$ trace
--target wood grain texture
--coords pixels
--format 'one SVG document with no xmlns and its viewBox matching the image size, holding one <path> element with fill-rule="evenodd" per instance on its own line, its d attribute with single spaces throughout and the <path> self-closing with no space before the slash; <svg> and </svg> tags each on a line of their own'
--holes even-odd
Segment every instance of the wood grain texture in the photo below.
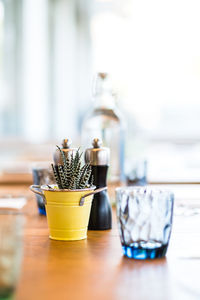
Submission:
<svg viewBox="0 0 200 300">
<path fill-rule="evenodd" d="M 17 289 L 16 296 L 16 300 L 37 300 L 88 299 L 119 300 L 123 299 L 140 300 L 171 300 L 200 299 L 199 275 L 200 263 L 200 249 L 195 255 L 194 248 L 200 247 L 200 216 L 186 217 L 175 217 L 172 237 L 168 253 L 166 258 L 149 261 L 136 261 L 123 257 L 115 220 L 115 212 L 113 212 L 114 220 L 113 230 L 104 231 L 89 231 L 87 240 L 72 242 L 53 241 L 48 238 L 48 231 L 46 218 L 38 215 L 34 196 L 28 190 L 28 186 L 0 186 L 0 195 L 7 192 L 18 194 L 24 194 L 29 198 L 27 207 L 25 208 L 26 218 L 26 222 L 24 242 L 24 257 L 22 266 L 21 275 Z"/>
</svg>

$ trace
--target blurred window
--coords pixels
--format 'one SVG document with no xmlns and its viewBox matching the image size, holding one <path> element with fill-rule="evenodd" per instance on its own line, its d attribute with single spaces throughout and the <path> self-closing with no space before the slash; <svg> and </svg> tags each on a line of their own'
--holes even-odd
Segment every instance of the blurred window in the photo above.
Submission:
<svg viewBox="0 0 200 300">
<path fill-rule="evenodd" d="M 69 135 L 78 138 L 81 120 L 90 100 L 91 82 L 91 73 L 98 71 L 107 71 L 113 74 L 115 86 L 120 96 L 120 104 L 153 139 L 163 140 L 195 140 L 200 138 L 200 41 L 199 37 L 200 21 L 199 15 L 200 7 L 200 0 L 172 0 L 166 1 L 154 0 L 150 1 L 122 0 L 58 0 L 0 0 L 0 137 L 17 136 L 30 141 L 42 142 L 46 139 L 59 138 Z"/>
<path fill-rule="evenodd" d="M 91 79 L 89 54 L 90 55 L 89 23 L 88 8 L 89 0 L 84 1 L 74 0 L 0 0 L 0 82 L 1 86 L 0 101 L 0 138 L 5 140 L 7 138 L 20 137 L 29 142 L 43 142 L 70 136 L 75 140 L 79 134 L 79 120 L 86 103 L 89 99 L 90 91 L 89 86 Z"/>
<path fill-rule="evenodd" d="M 20 81 L 20 69 L 17 69 L 18 60 L 19 56 L 20 32 L 20 5 L 21 1 L 14 1 L 10 0 L 6 1 L 1 0 L 0 3 L 0 86 L 1 90 L 0 95 L 0 136 L 17 135 L 19 130 L 17 120 L 19 113 L 18 101 L 18 97 Z"/>
<path fill-rule="evenodd" d="M 153 0 L 143 0 L 139 1 L 133 0 L 96 0 L 93 9 L 91 24 L 94 64 L 94 70 L 105 70 L 114 74 L 116 86 L 121 96 L 121 105 L 130 112 L 141 127 L 147 131 L 152 138 L 164 140 L 195 140 L 200 138 L 200 41 L 199 37 L 200 25 L 200 0 L 171 0 L 167 1 Z"/>
</svg>

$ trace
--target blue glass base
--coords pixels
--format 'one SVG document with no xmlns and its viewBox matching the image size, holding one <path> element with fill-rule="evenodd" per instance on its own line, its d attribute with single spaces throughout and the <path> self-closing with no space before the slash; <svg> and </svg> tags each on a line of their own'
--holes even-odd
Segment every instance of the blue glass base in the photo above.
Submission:
<svg viewBox="0 0 200 300">
<path fill-rule="evenodd" d="M 46 213 L 45 206 L 43 202 L 43 198 L 41 196 L 37 195 L 36 194 L 37 203 L 38 211 L 40 215 L 45 215 L 46 217 Z"/>
<path fill-rule="evenodd" d="M 44 215 L 46 216 L 46 212 L 45 208 L 38 207 L 39 213 L 39 214 Z"/>
<path fill-rule="evenodd" d="M 152 259 L 164 257 L 166 254 L 168 245 L 163 245 L 159 247 L 153 248 L 145 248 L 140 246 L 136 247 L 134 246 L 130 246 L 122 245 L 124 255 L 130 258 L 143 260 L 144 259 Z"/>
</svg>

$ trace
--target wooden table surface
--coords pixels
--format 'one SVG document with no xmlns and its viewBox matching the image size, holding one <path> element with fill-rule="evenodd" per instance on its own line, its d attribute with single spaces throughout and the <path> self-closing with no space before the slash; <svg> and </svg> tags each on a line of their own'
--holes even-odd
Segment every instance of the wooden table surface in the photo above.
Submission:
<svg viewBox="0 0 200 300">
<path fill-rule="evenodd" d="M 173 230 L 169 248 L 166 258 L 154 260 L 140 261 L 130 259 L 123 257 L 116 224 L 115 213 L 113 209 L 113 229 L 106 231 L 89 231 L 87 240 L 72 242 L 53 241 L 49 239 L 46 218 L 38 215 L 35 198 L 25 185 L 8 186 L 2 185 L 0 189 L 0 196 L 9 193 L 15 195 L 25 195 L 29 201 L 24 209 L 26 216 L 26 221 L 24 243 L 24 253 L 21 274 L 16 293 L 16 300 L 37 300 L 88 299 L 119 300 L 123 299 L 130 300 L 171 300 L 200 299 L 200 213 L 198 207 L 200 207 L 200 187 L 190 185 L 182 187 L 176 186 L 177 196 Z"/>
</svg>

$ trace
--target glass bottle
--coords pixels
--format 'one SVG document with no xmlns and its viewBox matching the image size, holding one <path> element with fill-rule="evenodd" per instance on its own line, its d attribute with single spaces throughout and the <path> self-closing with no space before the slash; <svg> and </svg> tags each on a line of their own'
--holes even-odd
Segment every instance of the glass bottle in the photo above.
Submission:
<svg viewBox="0 0 200 300">
<path fill-rule="evenodd" d="M 112 89 L 112 85 L 110 76 L 106 73 L 98 73 L 95 80 L 93 96 L 94 101 L 92 107 L 86 116 L 83 122 L 82 127 L 82 144 L 84 148 L 88 148 L 92 141 L 95 137 L 103 141 L 104 146 L 110 148 L 111 157 L 110 158 L 110 166 L 108 176 L 108 180 L 112 182 L 123 181 L 124 179 L 124 159 L 125 137 L 125 122 L 123 117 L 119 109 L 116 104 L 115 96 Z"/>
</svg>

